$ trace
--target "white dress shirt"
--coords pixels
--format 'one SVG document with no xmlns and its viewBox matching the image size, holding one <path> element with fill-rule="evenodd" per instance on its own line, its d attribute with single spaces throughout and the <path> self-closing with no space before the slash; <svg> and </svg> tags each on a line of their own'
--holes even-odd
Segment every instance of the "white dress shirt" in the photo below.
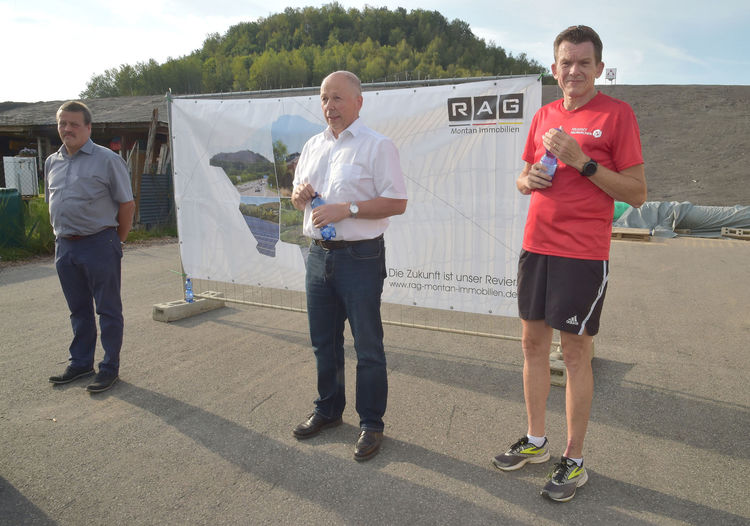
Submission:
<svg viewBox="0 0 750 526">
<path fill-rule="evenodd" d="M 382 197 L 397 199 L 407 199 L 406 188 L 397 148 L 390 139 L 368 128 L 358 118 L 335 138 L 329 128 L 309 139 L 303 148 L 295 170 L 294 185 L 309 183 L 321 196 L 326 203 L 357 202 Z M 384 233 L 389 223 L 389 218 L 375 219 L 346 218 L 334 224 L 336 231 L 334 241 L 372 239 Z M 320 229 L 313 227 L 309 202 L 304 213 L 303 234 L 309 237 L 321 239 Z"/>
</svg>

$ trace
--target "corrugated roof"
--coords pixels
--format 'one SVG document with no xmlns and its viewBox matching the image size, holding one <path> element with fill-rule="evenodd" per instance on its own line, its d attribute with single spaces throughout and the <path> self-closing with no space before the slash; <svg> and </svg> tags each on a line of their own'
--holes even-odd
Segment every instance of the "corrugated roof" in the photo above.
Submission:
<svg viewBox="0 0 750 526">
<path fill-rule="evenodd" d="M 158 107 L 158 117 L 160 122 L 166 123 L 168 119 L 167 114 L 167 101 L 164 95 L 157 96 L 143 96 L 121 97 L 90 99 L 82 101 L 91 109 L 94 123 L 150 123 L 152 116 L 153 109 Z M 56 125 L 56 111 L 65 100 L 31 103 L 20 103 L 8 102 L 0 103 L 0 126 L 43 126 Z"/>
</svg>

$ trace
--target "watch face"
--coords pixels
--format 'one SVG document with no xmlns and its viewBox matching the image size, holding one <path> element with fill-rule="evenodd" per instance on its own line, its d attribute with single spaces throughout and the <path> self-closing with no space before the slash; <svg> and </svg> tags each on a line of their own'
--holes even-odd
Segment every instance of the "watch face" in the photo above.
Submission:
<svg viewBox="0 0 750 526">
<path fill-rule="evenodd" d="M 591 160 L 584 164 L 582 173 L 586 176 L 591 176 L 595 174 L 598 168 L 598 164 L 595 161 Z"/>
<path fill-rule="evenodd" d="M 349 207 L 350 212 L 352 215 L 356 215 L 358 213 L 359 209 L 357 204 L 355 203 L 351 203 Z"/>
</svg>

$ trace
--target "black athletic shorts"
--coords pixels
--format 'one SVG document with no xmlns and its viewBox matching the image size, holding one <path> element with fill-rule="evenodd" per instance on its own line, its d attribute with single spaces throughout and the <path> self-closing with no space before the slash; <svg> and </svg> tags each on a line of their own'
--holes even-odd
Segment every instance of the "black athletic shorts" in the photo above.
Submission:
<svg viewBox="0 0 750 526">
<path fill-rule="evenodd" d="M 552 328 L 581 335 L 585 332 L 592 336 L 598 333 L 601 312 L 607 285 L 609 270 L 609 261 L 576 259 L 563 257 L 543 255 L 522 250 L 519 260 L 518 277 L 518 303 L 520 317 L 525 320 L 543 320 Z"/>
</svg>

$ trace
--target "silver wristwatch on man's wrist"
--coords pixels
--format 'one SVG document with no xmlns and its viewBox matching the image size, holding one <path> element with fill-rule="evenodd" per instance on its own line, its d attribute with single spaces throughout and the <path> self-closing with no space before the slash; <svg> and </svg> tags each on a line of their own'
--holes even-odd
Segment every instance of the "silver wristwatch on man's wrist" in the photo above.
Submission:
<svg viewBox="0 0 750 526">
<path fill-rule="evenodd" d="M 356 218 L 357 215 L 359 211 L 359 208 L 356 202 L 351 202 L 350 201 L 349 206 L 350 217 L 355 218 Z"/>
</svg>

